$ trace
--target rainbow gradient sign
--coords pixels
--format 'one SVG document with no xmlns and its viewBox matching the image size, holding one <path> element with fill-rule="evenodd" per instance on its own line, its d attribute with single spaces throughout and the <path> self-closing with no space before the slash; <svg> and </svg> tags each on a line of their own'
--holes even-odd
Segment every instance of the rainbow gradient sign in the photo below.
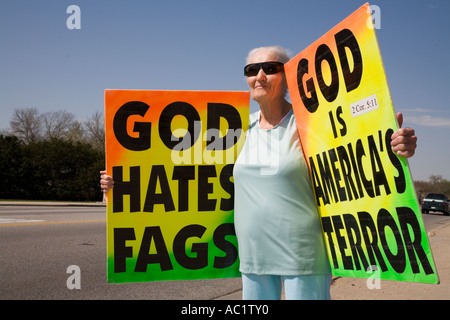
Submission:
<svg viewBox="0 0 450 320">
<path fill-rule="evenodd" d="M 107 265 L 108 281 L 114 283 L 235 277 L 239 276 L 237 243 L 234 228 L 234 202 L 233 165 L 243 145 L 248 124 L 249 92 L 175 91 L 121 90 L 105 90 L 106 170 L 114 179 L 114 188 L 107 194 Z"/>
<path fill-rule="evenodd" d="M 390 147 L 391 136 L 398 128 L 368 2 L 295 57 L 285 65 L 285 71 L 303 150 L 309 167 L 312 186 L 322 223 L 324 237 L 333 274 L 337 276 L 359 277 L 431 283 L 439 283 L 438 277 L 414 189 L 407 160 L 396 155 Z"/>
</svg>

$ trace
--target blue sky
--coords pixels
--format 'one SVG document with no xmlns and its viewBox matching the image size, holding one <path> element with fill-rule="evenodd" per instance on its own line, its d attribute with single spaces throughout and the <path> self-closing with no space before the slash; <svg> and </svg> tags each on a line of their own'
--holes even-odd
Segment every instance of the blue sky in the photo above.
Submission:
<svg viewBox="0 0 450 320">
<path fill-rule="evenodd" d="M 103 111 L 104 89 L 227 90 L 248 90 L 242 71 L 248 50 L 265 45 L 282 45 L 296 55 L 363 4 L 364 1 L 344 0 L 340 1 L 328 0 L 303 1 L 230 0 L 224 1 L 208 0 L 165 0 L 161 1 L 145 0 L 42 0 L 38 1 L 2 0 L 0 4 L 0 129 L 7 129 L 15 108 L 35 107 L 42 112 L 64 110 L 72 112 L 81 122 L 97 111 Z M 414 180 L 427 180 L 430 175 L 441 175 L 450 181 L 450 108 L 447 94 L 450 88 L 450 27 L 448 20 L 450 0 L 387 0 L 370 2 L 380 8 L 381 26 L 377 34 L 395 109 L 404 113 L 406 126 L 413 127 L 419 138 L 416 156 L 409 160 Z M 81 30 L 69 30 L 65 24 L 70 14 L 65 12 L 72 3 L 81 9 Z M 257 104 L 251 103 L 251 111 L 257 110 Z"/>
</svg>

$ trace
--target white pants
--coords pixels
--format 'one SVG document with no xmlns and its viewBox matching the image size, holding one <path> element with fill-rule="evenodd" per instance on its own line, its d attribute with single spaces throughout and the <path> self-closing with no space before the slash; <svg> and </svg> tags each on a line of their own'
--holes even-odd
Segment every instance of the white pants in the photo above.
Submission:
<svg viewBox="0 0 450 320">
<path fill-rule="evenodd" d="M 319 275 L 283 276 L 268 275 L 242 274 L 243 292 L 243 300 L 281 300 L 282 285 L 284 287 L 285 297 L 286 300 L 330 300 L 331 274 Z"/>
</svg>

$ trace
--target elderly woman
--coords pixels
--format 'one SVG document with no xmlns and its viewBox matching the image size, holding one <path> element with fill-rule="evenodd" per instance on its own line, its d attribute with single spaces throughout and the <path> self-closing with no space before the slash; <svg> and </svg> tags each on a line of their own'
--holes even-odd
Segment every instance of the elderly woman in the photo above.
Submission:
<svg viewBox="0 0 450 320">
<path fill-rule="evenodd" d="M 235 199 L 235 224 L 238 243 L 243 286 L 243 299 L 280 299 L 283 284 L 286 299 L 330 299 L 331 276 L 322 235 L 320 221 L 312 191 L 306 164 L 301 148 L 294 115 L 291 104 L 285 100 L 287 85 L 282 65 L 290 59 L 282 47 L 263 47 L 252 50 L 249 54 L 244 70 L 252 97 L 260 105 L 260 111 L 251 115 L 245 145 L 238 157 L 234 169 Z M 400 129 L 392 135 L 392 148 L 398 155 L 409 157 L 413 155 L 416 147 L 416 138 L 412 129 Z M 101 175 L 101 188 L 106 191 L 113 187 L 114 181 L 102 170 Z M 397 121 L 402 122 L 401 113 Z"/>
<path fill-rule="evenodd" d="M 235 224 L 238 243 L 243 286 L 243 299 L 280 299 L 283 283 L 286 299 L 330 299 L 331 276 L 319 219 L 306 165 L 301 148 L 294 115 L 291 104 L 285 100 L 287 85 L 282 65 L 290 59 L 282 47 L 262 47 L 250 51 L 244 70 L 252 97 L 260 105 L 260 111 L 251 115 L 245 145 L 238 157 L 234 169 L 235 199 Z M 416 147 L 416 138 L 412 129 L 401 129 L 392 135 L 392 147 L 397 154 L 408 157 L 413 155 Z M 399 113 L 399 122 L 403 121 Z"/>
</svg>

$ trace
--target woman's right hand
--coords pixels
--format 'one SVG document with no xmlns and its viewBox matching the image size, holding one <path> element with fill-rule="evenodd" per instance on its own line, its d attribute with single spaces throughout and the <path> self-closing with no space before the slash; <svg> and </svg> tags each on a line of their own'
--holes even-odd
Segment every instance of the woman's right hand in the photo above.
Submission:
<svg viewBox="0 0 450 320">
<path fill-rule="evenodd" d="M 106 174 L 106 171 L 100 171 L 101 178 L 100 183 L 101 189 L 106 193 L 111 189 L 112 189 L 114 185 L 114 181 L 112 177 Z"/>
</svg>

